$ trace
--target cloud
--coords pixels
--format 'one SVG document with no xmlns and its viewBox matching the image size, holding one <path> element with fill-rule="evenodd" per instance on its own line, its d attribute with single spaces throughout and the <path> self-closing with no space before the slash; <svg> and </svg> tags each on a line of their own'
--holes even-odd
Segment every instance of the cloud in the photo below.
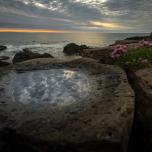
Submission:
<svg viewBox="0 0 152 152">
<path fill-rule="evenodd" d="M 152 0 L 74 0 L 76 1 L 70 0 L 0 0 L 0 27 L 13 28 L 30 28 L 45 29 L 68 30 L 77 30 L 100 31 L 116 31 L 123 32 L 125 28 L 127 32 L 148 32 L 152 31 L 152 22 L 151 18 L 152 14 Z"/>
</svg>

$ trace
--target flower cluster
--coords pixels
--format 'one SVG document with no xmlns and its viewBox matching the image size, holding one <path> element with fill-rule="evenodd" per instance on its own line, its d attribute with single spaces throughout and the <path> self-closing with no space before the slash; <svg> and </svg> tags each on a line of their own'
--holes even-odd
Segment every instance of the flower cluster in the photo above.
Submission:
<svg viewBox="0 0 152 152">
<path fill-rule="evenodd" d="M 143 42 L 141 41 L 138 43 L 136 43 L 131 46 L 131 49 L 135 49 L 135 50 L 140 48 L 144 46 Z"/>
<path fill-rule="evenodd" d="M 129 65 L 135 63 L 141 64 L 139 63 L 144 64 L 148 64 L 150 62 L 148 61 L 150 60 L 146 59 L 139 58 L 139 59 L 131 61 L 127 61 L 126 60 L 125 65 Z"/>
<path fill-rule="evenodd" d="M 116 46 L 115 46 L 114 50 L 111 55 L 112 58 L 115 59 L 119 57 L 124 53 L 127 52 L 128 48 L 127 50 L 127 46 L 123 45 L 118 45 Z"/>
<path fill-rule="evenodd" d="M 148 46 L 152 46 L 152 41 L 148 40 L 146 40 L 148 41 L 144 40 L 142 41 L 143 45 Z"/>
<path fill-rule="evenodd" d="M 112 51 L 111 56 L 114 60 L 115 59 L 119 58 L 122 54 L 126 53 L 129 49 L 136 50 L 145 46 L 147 46 L 152 47 L 152 40 L 143 40 L 138 43 L 136 43 L 128 45 L 116 45 L 114 48 L 113 53 Z"/>
<path fill-rule="evenodd" d="M 148 59 L 145 59 L 141 60 L 141 63 L 146 64 L 150 63 L 149 62 L 149 60 Z"/>
</svg>

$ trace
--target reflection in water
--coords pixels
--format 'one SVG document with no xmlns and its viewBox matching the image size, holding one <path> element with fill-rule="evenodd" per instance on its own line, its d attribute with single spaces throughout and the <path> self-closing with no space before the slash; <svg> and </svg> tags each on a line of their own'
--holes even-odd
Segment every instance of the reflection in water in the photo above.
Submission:
<svg viewBox="0 0 152 152">
<path fill-rule="evenodd" d="M 83 100 L 89 93 L 90 88 L 89 81 L 86 75 L 80 72 L 73 71 L 64 69 L 50 69 L 52 70 L 47 70 L 31 71 L 23 73 L 17 73 L 14 79 L 11 84 L 11 89 L 13 93 L 13 95 L 12 99 L 18 102 L 20 102 L 24 104 L 30 104 L 28 103 L 37 104 L 43 104 L 48 103 L 54 105 L 59 105 L 63 106 L 64 105 L 68 105 L 74 102 Z"/>
<path fill-rule="evenodd" d="M 64 70 L 64 77 L 67 79 L 74 77 L 74 76 L 76 73 L 76 72 L 68 70 Z"/>
</svg>

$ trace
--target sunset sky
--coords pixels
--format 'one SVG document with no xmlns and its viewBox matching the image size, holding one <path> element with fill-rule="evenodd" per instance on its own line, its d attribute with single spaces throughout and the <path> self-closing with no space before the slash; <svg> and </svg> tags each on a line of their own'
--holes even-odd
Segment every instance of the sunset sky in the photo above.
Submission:
<svg viewBox="0 0 152 152">
<path fill-rule="evenodd" d="M 36 31 L 43 32 L 68 32 L 72 31 L 99 32 L 134 32 L 132 33 L 139 32 L 152 32 L 152 0 L 0 0 L 0 32 L 12 31 L 17 32 L 38 32 Z"/>
</svg>

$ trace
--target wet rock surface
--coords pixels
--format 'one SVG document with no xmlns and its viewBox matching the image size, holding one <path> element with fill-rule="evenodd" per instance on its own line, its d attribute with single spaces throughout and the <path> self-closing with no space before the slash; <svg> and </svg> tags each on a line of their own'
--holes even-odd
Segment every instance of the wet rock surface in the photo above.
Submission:
<svg viewBox="0 0 152 152">
<path fill-rule="evenodd" d="M 22 51 L 17 53 L 16 54 L 13 59 L 12 62 L 15 63 L 21 62 L 32 59 L 39 58 L 53 58 L 53 56 L 47 53 L 41 54 L 32 52 L 30 49 L 27 48 Z"/>
<path fill-rule="evenodd" d="M 64 47 L 63 52 L 64 53 L 67 55 L 79 55 L 80 54 L 82 50 L 90 48 L 88 46 L 84 45 L 78 45 L 74 43 L 69 43 L 71 44 L 68 44 Z"/>
<path fill-rule="evenodd" d="M 2 148 L 11 147 L 19 151 L 22 147 L 26 147 L 30 151 L 40 152 L 40 150 L 45 152 L 52 151 L 70 151 L 87 151 L 91 152 L 95 151 L 114 152 L 125 152 L 127 148 L 132 124 L 134 109 L 134 94 L 128 83 L 125 73 L 119 68 L 115 66 L 103 65 L 94 60 L 86 58 L 69 61 L 58 61 L 54 59 L 35 59 L 4 69 L 0 75 L 0 125 L 0 140 L 2 140 Z M 16 140 L 21 145 L 11 145 Z M 11 138 L 7 139 L 8 134 L 11 134 Z"/>
</svg>

